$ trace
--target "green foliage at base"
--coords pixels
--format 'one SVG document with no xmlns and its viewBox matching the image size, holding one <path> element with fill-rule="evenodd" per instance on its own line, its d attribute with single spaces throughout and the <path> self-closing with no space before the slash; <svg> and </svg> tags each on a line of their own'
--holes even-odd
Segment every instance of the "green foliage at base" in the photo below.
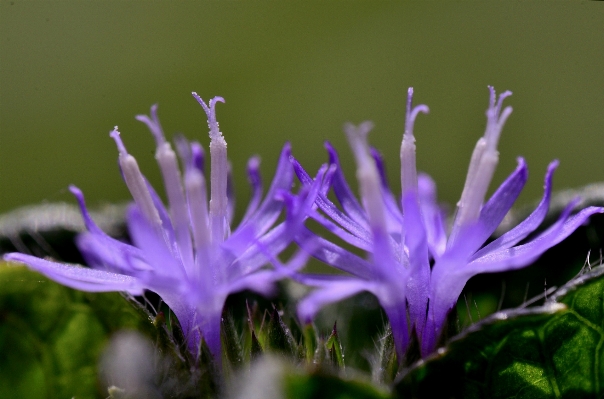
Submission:
<svg viewBox="0 0 604 399">
<path fill-rule="evenodd" d="M 60 398 L 95 398 L 107 393 L 106 388 L 99 385 L 97 374 L 99 356 L 112 332 L 123 329 L 135 329 L 152 335 L 154 328 L 151 321 L 142 317 L 123 296 L 115 293 L 92 294 L 73 290 L 50 281 L 44 277 L 23 267 L 0 263 L 0 371 L 0 397 L 13 399 Z"/>
<path fill-rule="evenodd" d="M 500 312 L 468 329 L 464 334 L 453 339 L 446 348 L 407 371 L 397 383 L 396 388 L 399 397 L 429 398 L 439 397 L 458 398 L 577 398 L 598 397 L 604 391 L 604 267 L 600 267 L 572 281 L 561 289 L 541 307 Z"/>
<path fill-rule="evenodd" d="M 373 386 L 368 381 L 340 378 L 332 375 L 319 373 L 310 373 L 308 374 L 293 374 L 287 375 L 284 379 L 284 396 L 289 399 L 317 399 L 321 398 L 340 399 L 386 399 L 391 397 L 388 393 Z"/>
<path fill-rule="evenodd" d="M 289 283 L 281 283 L 278 297 L 267 299 L 245 292 L 228 298 L 222 325 L 223 358 L 219 368 L 203 344 L 196 360 L 185 348 L 178 324 L 164 303 L 154 318 L 143 305 L 117 294 L 84 293 L 61 286 L 24 267 L 0 263 L 0 398 L 134 398 L 147 397 L 148 388 L 162 397 L 183 398 L 281 399 L 340 398 L 563 398 L 604 397 L 604 265 L 587 271 L 556 291 L 551 285 L 561 285 L 577 272 L 590 249 L 593 260 L 604 239 L 604 216 L 596 216 L 526 270 L 479 276 L 469 282 L 458 304 L 458 315 L 452 314 L 448 343 L 434 355 L 410 365 L 417 357 L 411 356 L 399 365 L 387 320 L 373 296 L 364 293 L 322 310 L 315 324 L 302 326 L 295 320 L 295 306 L 301 294 Z M 80 226 L 57 207 L 39 207 L 0 218 L 0 252 L 16 250 L 15 244 L 35 254 L 77 263 L 82 261 L 72 240 Z M 99 378 L 99 358 L 115 332 L 126 329 L 142 332 L 142 339 L 153 348 L 148 355 L 152 370 L 142 392 L 114 387 Z M 501 306 L 513 307 L 547 288 L 545 305 L 498 312 L 474 323 Z M 108 214 L 97 217 L 110 223 L 103 228 L 126 241 L 122 220 Z M 555 196 L 551 220 L 555 220 L 564 201 Z"/>
</svg>

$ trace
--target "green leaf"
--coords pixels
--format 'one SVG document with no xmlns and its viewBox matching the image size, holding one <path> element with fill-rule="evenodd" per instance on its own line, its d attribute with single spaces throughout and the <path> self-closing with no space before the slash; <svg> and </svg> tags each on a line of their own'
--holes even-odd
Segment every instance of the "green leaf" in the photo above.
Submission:
<svg viewBox="0 0 604 399">
<path fill-rule="evenodd" d="M 338 335 L 336 322 L 334 324 L 333 329 L 331 334 L 326 343 L 326 347 L 329 354 L 330 359 L 331 363 L 339 368 L 344 368 L 344 358 L 342 346 Z"/>
<path fill-rule="evenodd" d="M 93 294 L 76 291 L 59 285 L 24 267 L 0 263 L 0 370 L 0 397 L 14 399 L 60 397 L 92 398 L 101 395 L 107 396 L 106 387 L 99 388 L 97 380 L 97 364 L 99 355 L 111 334 L 122 329 L 136 329 L 155 339 L 157 331 L 148 317 L 143 316 L 119 294 L 113 293 Z"/>
<path fill-rule="evenodd" d="M 284 390 L 286 399 L 313 399 L 318 398 L 341 399 L 384 399 L 392 397 L 387 393 L 377 388 L 367 381 L 362 380 L 344 379 L 328 373 L 319 372 L 307 374 L 292 373 L 284 377 Z"/>
<path fill-rule="evenodd" d="M 373 380 L 378 383 L 391 383 L 393 380 L 398 370 L 398 364 L 394 340 L 390 326 L 389 325 L 385 332 L 377 341 L 378 345 L 376 358 L 372 368 L 372 372 Z"/>
<path fill-rule="evenodd" d="M 243 363 L 244 358 L 243 349 L 241 344 L 241 340 L 234 322 L 233 316 L 230 312 L 226 311 L 223 314 L 221 329 L 221 335 L 223 358 L 227 360 L 229 365 L 234 369 L 240 367 Z"/>
<path fill-rule="evenodd" d="M 312 363 L 315 356 L 315 353 L 318 347 L 319 343 L 318 333 L 314 324 L 310 323 L 305 326 L 303 330 L 304 345 L 305 357 L 308 364 Z"/>
<path fill-rule="evenodd" d="M 256 359 L 263 353 L 263 349 L 256 333 L 255 324 L 255 320 L 254 316 L 255 312 L 250 307 L 249 303 L 246 299 L 245 303 L 247 315 L 247 319 L 245 324 L 248 331 L 244 337 L 246 338 L 244 345 L 244 355 L 246 355 L 249 351 L 249 355 L 244 357 L 248 362 L 252 361 Z M 257 306 L 254 306 L 254 310 L 257 310 Z"/>
<path fill-rule="evenodd" d="M 265 348 L 269 348 L 288 357 L 295 358 L 304 358 L 300 353 L 300 349 L 296 341 L 291 332 L 291 331 L 283 321 L 276 307 L 270 313 L 270 317 L 268 323 L 266 337 Z"/>
<path fill-rule="evenodd" d="M 463 334 L 451 340 L 446 348 L 440 349 L 438 353 L 418 363 L 402 375 L 395 387 L 400 397 L 428 398 L 438 397 L 459 398 L 560 398 L 601 397 L 604 392 L 604 267 L 598 267 L 572 281 L 557 291 L 544 306 L 498 313 L 472 326 Z"/>
<path fill-rule="evenodd" d="M 577 229 L 567 238 L 549 250 L 528 267 L 517 270 L 500 273 L 484 274 L 476 276 L 469 281 L 464 291 L 474 321 L 500 309 L 519 307 L 523 302 L 544 292 L 545 289 L 562 286 L 575 277 L 584 265 L 588 252 L 592 261 L 598 261 L 604 240 L 604 214 L 597 214 L 590 217 L 588 221 Z M 599 183 L 577 189 L 560 191 L 553 194 L 547 218 L 533 235 L 540 233 L 557 221 L 562 211 L 572 199 L 580 196 L 581 200 L 575 208 L 576 212 L 587 206 L 604 206 L 604 184 Z M 537 202 L 529 206 L 510 212 L 498 229 L 494 238 L 520 223 L 535 209 Z M 464 326 L 463 320 L 469 312 L 462 294 L 458 309 Z"/>
<path fill-rule="evenodd" d="M 256 335 L 254 331 L 251 331 L 251 339 L 250 356 L 250 360 L 252 361 L 262 354 L 263 350 Z"/>
</svg>

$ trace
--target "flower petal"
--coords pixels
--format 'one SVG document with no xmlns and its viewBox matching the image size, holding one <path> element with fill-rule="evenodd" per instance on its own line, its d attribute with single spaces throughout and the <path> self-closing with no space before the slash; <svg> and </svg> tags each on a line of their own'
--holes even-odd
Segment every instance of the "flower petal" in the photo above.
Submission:
<svg viewBox="0 0 604 399">
<path fill-rule="evenodd" d="M 153 268 L 147 264 L 142 253 L 138 248 L 119 242 L 119 245 L 109 240 L 105 236 L 91 233 L 84 233 L 76 237 L 76 244 L 83 256 L 89 266 L 95 269 L 99 269 L 121 274 L 126 274 L 132 276 L 136 276 L 138 272 L 152 270 Z"/>
<path fill-rule="evenodd" d="M 277 194 L 281 191 L 291 189 L 293 177 L 293 171 L 289 159 L 291 155 L 291 146 L 288 142 L 283 148 L 278 163 L 277 170 L 271 185 L 263 202 L 253 214 L 246 222 L 239 225 L 238 230 L 246 226 L 252 226 L 257 235 L 262 234 L 267 231 L 277 219 L 283 207 L 282 201 L 278 198 Z M 237 231 L 232 234 L 235 235 Z"/>
<path fill-rule="evenodd" d="M 406 274 L 400 273 L 407 276 L 405 295 L 409 298 L 409 314 L 411 322 L 416 324 L 418 336 L 421 336 L 424 324 L 423 321 L 426 311 L 428 299 L 425 293 L 429 292 L 430 278 L 430 269 L 427 240 L 424 226 L 424 222 L 420 211 L 417 194 L 412 191 L 406 193 L 403 199 L 405 241 L 405 245 L 408 249 L 409 253 L 408 259 L 409 265 L 409 269 Z"/>
<path fill-rule="evenodd" d="M 335 235 L 349 244 L 366 251 L 371 251 L 372 246 L 372 242 L 366 242 L 361 238 L 354 235 L 350 233 L 333 222 L 325 217 L 315 210 L 308 210 L 308 216 L 320 224 L 329 231 Z"/>
<path fill-rule="evenodd" d="M 484 227 L 483 233 L 483 237 L 476 239 L 479 246 L 483 244 L 500 224 L 504 217 L 509 211 L 518 197 L 524 186 L 528 177 L 528 172 L 526 164 L 523 158 L 518 158 L 518 165 L 516 169 L 501 185 L 483 207 L 480 212 L 479 221 Z"/>
<path fill-rule="evenodd" d="M 316 177 L 309 187 L 303 187 L 299 195 L 295 196 L 287 191 L 282 190 L 274 195 L 285 205 L 286 215 L 286 221 L 272 229 L 258 239 L 250 225 L 241 228 L 235 238 L 231 237 L 225 244 L 238 259 L 230 268 L 235 271 L 235 275 L 244 270 L 250 272 L 266 263 L 268 259 L 266 255 L 266 251 L 281 251 L 293 241 L 298 231 L 303 228 L 303 224 L 307 217 L 306 215 L 313 206 L 315 200 L 321 188 L 327 169 L 327 165 L 323 165 L 319 170 Z"/>
<path fill-rule="evenodd" d="M 429 296 L 429 306 L 426 318 L 426 322 L 422 335 L 421 352 L 423 356 L 430 354 L 434 349 L 439 338 L 447 315 L 455 305 L 467 281 L 473 274 L 465 272 L 468 257 L 476 241 L 475 237 L 482 235 L 482 226 L 478 224 L 464 227 L 456 244 L 452 246 L 437 260 L 432 268 Z"/>
<path fill-rule="evenodd" d="M 568 217 L 576 202 L 572 202 L 565 210 L 558 221 L 554 225 L 534 239 L 527 243 L 522 245 L 510 248 L 504 248 L 497 251 L 491 252 L 471 262 L 464 271 L 473 275 L 478 273 L 506 271 L 521 268 L 533 262 L 547 250 L 560 242 L 570 235 L 592 215 L 598 213 L 604 213 L 604 208 L 596 207 L 589 207 L 582 210 L 572 217 Z"/>
<path fill-rule="evenodd" d="M 258 207 L 262 198 L 262 194 L 263 190 L 261 176 L 259 172 L 259 167 L 260 161 L 259 157 L 255 156 L 248 160 L 247 168 L 248 180 L 250 184 L 252 192 L 251 198 L 243 218 L 242 219 L 241 224 L 243 224 L 254 214 Z"/>
<path fill-rule="evenodd" d="M 200 329 L 198 325 L 198 321 L 200 318 L 199 313 L 196 307 L 190 305 L 187 300 L 182 300 L 188 296 L 185 294 L 171 290 L 166 287 L 155 290 L 156 292 L 175 315 L 182 329 L 182 332 L 190 352 L 197 356 L 202 337 Z"/>
<path fill-rule="evenodd" d="M 339 301 L 357 294 L 364 291 L 373 291 L 375 285 L 369 282 L 357 280 L 341 282 L 332 283 L 326 288 L 316 290 L 312 292 L 307 296 L 301 300 L 298 306 L 298 317 L 302 322 L 307 324 L 311 322 L 323 306 Z"/>
<path fill-rule="evenodd" d="M 230 279 L 234 277 L 253 272 L 269 262 L 269 261 L 262 248 L 271 253 L 279 253 L 289 245 L 292 240 L 287 231 L 287 227 L 286 223 L 281 223 L 262 236 L 261 238 L 257 239 L 250 233 L 248 243 L 241 243 L 241 247 L 232 251 L 235 254 L 243 252 L 229 267 L 228 275 Z"/>
<path fill-rule="evenodd" d="M 113 272 L 134 275 L 137 270 L 144 270 L 149 268 L 144 264 L 142 252 L 138 249 L 113 238 L 104 233 L 96 224 L 91 217 L 87 209 L 83 193 L 75 185 L 68 188 L 75 197 L 77 201 L 86 227 L 89 232 L 81 234 L 76 237 L 76 244 L 90 266 L 97 268 L 106 269 Z"/>
<path fill-rule="evenodd" d="M 505 248 L 509 248 L 516 244 L 525 238 L 537 228 L 545 218 L 549 209 L 549 204 L 551 196 L 553 174 L 558 165 L 558 160 L 549 164 L 545 179 L 545 188 L 543 198 L 536 208 L 528 217 L 515 227 L 481 249 L 472 256 L 471 260 L 477 259 L 489 253 Z"/>
<path fill-rule="evenodd" d="M 227 186 L 226 190 L 227 200 L 227 221 L 230 227 L 234 216 L 235 202 L 235 196 L 233 183 L 232 168 L 232 164 L 228 161 L 227 174 Z"/>
<path fill-rule="evenodd" d="M 337 199 L 346 213 L 351 218 L 367 230 L 369 225 L 365 211 L 352 192 L 346 181 L 341 168 L 337 152 L 329 142 L 325 142 L 325 148 L 327 149 L 329 157 L 329 163 L 337 166 L 336 170 L 332 179 L 332 186 Z"/>
<path fill-rule="evenodd" d="M 275 286 L 274 284 L 278 278 L 277 274 L 271 270 L 262 270 L 255 273 L 246 275 L 222 287 L 222 291 L 227 295 L 248 289 L 257 293 L 267 296 L 269 296 L 273 294 L 275 290 Z"/>
<path fill-rule="evenodd" d="M 166 246 L 163 239 L 157 236 L 154 230 L 136 205 L 133 204 L 128 208 L 126 217 L 130 235 L 135 245 L 142 251 L 144 258 L 153 268 L 155 273 L 160 276 L 167 276 L 185 279 L 185 270 L 179 258 L 175 258 Z"/>
<path fill-rule="evenodd" d="M 371 236 L 366 227 L 359 223 L 359 221 L 350 217 L 342 212 L 326 197 L 320 194 L 316 199 L 316 203 L 323 212 L 341 226 L 354 235 L 368 242 L 371 240 Z M 294 167 L 294 171 L 303 185 L 308 186 L 312 184 L 313 179 L 301 166 L 293 157 L 292 162 Z M 336 170 L 331 181 L 333 182 L 337 181 L 338 171 Z"/>
<path fill-rule="evenodd" d="M 176 242 L 176 235 L 172 223 L 170 219 L 169 214 L 164 205 L 161 199 L 155 190 L 145 177 L 148 190 L 154 205 L 159 215 L 162 225 L 163 234 L 165 234 L 164 244 L 169 246 L 169 250 L 176 256 L 180 256 L 179 250 L 177 249 Z"/>
<path fill-rule="evenodd" d="M 107 292 L 116 291 L 127 292 L 133 295 L 141 295 L 144 288 L 137 278 L 125 275 L 110 272 L 54 262 L 28 255 L 17 253 L 10 253 L 3 256 L 5 260 L 23 263 L 32 269 L 41 273 L 52 280 L 72 288 L 84 291 L 93 292 Z"/>
<path fill-rule="evenodd" d="M 428 174 L 418 173 L 418 190 L 421 212 L 423 216 L 426 230 L 428 245 L 432 258 L 436 259 L 442 255 L 446 249 L 447 241 L 445 223 L 445 217 L 443 212 L 436 201 L 436 185 Z"/>
<path fill-rule="evenodd" d="M 305 227 L 299 231 L 296 237 L 296 243 L 314 257 L 324 262 L 333 267 L 361 278 L 369 279 L 375 277 L 372 271 L 373 267 L 371 263 L 361 258 L 321 237 L 317 236 Z"/>
<path fill-rule="evenodd" d="M 382 157 L 376 149 L 372 147 L 370 150 L 372 156 L 374 160 L 380 177 L 382 190 L 382 197 L 384 204 L 384 208 L 386 212 L 386 219 L 388 226 L 388 231 L 392 234 L 401 234 L 401 225 L 403 222 L 403 215 L 396 200 L 394 195 L 390 189 L 387 180 L 384 162 Z"/>
</svg>

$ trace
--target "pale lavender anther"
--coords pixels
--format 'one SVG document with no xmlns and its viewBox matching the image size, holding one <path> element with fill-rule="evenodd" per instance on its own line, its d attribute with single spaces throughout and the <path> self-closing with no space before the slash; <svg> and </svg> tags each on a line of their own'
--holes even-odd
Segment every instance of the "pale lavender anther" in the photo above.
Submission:
<svg viewBox="0 0 604 399">
<path fill-rule="evenodd" d="M 215 97 L 209 101 L 208 105 L 193 91 L 193 96 L 203 108 L 207 116 L 210 140 L 211 175 L 210 182 L 210 228 L 212 241 L 217 244 L 223 241 L 229 233 L 228 216 L 229 211 L 228 190 L 228 176 L 227 145 L 222 134 L 219 129 L 218 123 L 216 119 L 215 106 L 217 102 L 225 102 L 222 97 Z"/>
<path fill-rule="evenodd" d="M 417 177 L 415 153 L 416 153 L 415 139 L 413 134 L 413 130 L 416 117 L 421 112 L 426 114 L 429 113 L 429 108 L 425 105 L 412 106 L 413 94 L 413 88 L 409 88 L 408 93 L 406 113 L 405 128 L 400 152 L 401 164 L 401 182 L 402 192 L 407 192 L 411 190 L 417 191 Z"/>
<path fill-rule="evenodd" d="M 372 229 L 381 229 L 386 231 L 387 227 L 382 197 L 381 183 L 378 170 L 367 143 L 367 136 L 369 132 L 373 127 L 372 122 L 364 122 L 357 127 L 351 124 L 346 124 L 344 128 L 350 145 L 356 158 L 357 168 L 357 178 L 364 203 L 365 209 L 369 217 L 369 221 Z"/>
<path fill-rule="evenodd" d="M 487 145 L 490 150 L 496 150 L 501 130 L 510 115 L 512 111 L 512 107 L 507 107 L 502 111 L 503 100 L 512 95 L 512 91 L 506 91 L 500 94 L 496 102 L 495 103 L 496 94 L 495 90 L 492 86 L 488 86 L 491 94 L 489 109 L 486 111 L 487 121 L 487 128 L 485 134 L 485 138 L 487 142 Z"/>
<path fill-rule="evenodd" d="M 155 137 L 157 146 L 155 156 L 161 171 L 169 204 L 171 222 L 175 231 L 176 241 L 176 250 L 179 256 L 184 257 L 183 261 L 185 265 L 193 266 L 192 250 L 192 246 L 189 223 L 189 218 L 183 185 L 177 158 L 169 142 L 166 142 L 163 131 L 157 115 L 157 103 L 151 107 L 150 113 L 150 117 L 145 115 L 138 115 L 136 119 L 146 124 L 154 137 Z M 191 269 L 188 273 L 192 273 Z"/>
<path fill-rule="evenodd" d="M 117 126 L 115 126 L 113 130 L 110 132 L 110 136 L 115 142 L 118 149 L 120 155 L 128 155 L 128 153 L 125 146 L 124 145 L 122 139 L 121 141 L 121 136 Z"/>
<path fill-rule="evenodd" d="M 127 152 L 126 148 L 121 139 L 117 125 L 109 135 L 114 139 L 118 148 L 119 154 L 118 160 L 124 180 L 135 202 L 150 223 L 152 227 L 158 235 L 166 240 L 159 213 L 155 206 L 145 180 L 134 157 Z"/>
<path fill-rule="evenodd" d="M 135 118 L 139 121 L 145 123 L 153 135 L 156 141 L 157 146 L 160 147 L 165 141 L 165 136 L 157 115 L 158 104 L 151 105 L 150 116 L 144 115 L 137 115 Z"/>
<path fill-rule="evenodd" d="M 174 137 L 174 140 L 178 154 L 181 160 L 182 166 L 185 172 L 191 168 L 194 168 L 198 170 L 202 173 L 204 173 L 205 152 L 201 144 L 195 141 L 189 142 L 184 136 L 179 134 Z"/>
<path fill-rule="evenodd" d="M 182 167 L 185 171 L 193 167 L 192 155 L 192 151 L 190 142 L 188 141 L 184 135 L 180 134 L 176 134 L 173 139 L 179 158 L 180 158 Z"/>
<path fill-rule="evenodd" d="M 448 244 L 450 246 L 454 244 L 461 229 L 477 221 L 488 189 L 499 160 L 499 154 L 497 150 L 497 146 L 503 125 L 513 110 L 510 106 L 501 111 L 503 100 L 511 95 L 510 91 L 503 92 L 495 104 L 495 89 L 489 86 L 490 94 L 490 106 L 486 113 L 487 117 L 487 124 L 484 135 L 477 143 L 472 156 L 466 180 L 452 228 Z"/>
<path fill-rule="evenodd" d="M 225 100 L 221 97 L 217 96 L 211 99 L 207 105 L 196 92 L 192 92 L 193 97 L 197 100 L 204 110 L 207 116 L 208 120 L 208 126 L 210 130 L 210 138 L 214 139 L 223 135 L 219 130 L 218 122 L 217 122 L 215 110 L 215 106 L 217 102 L 225 103 Z"/>
</svg>

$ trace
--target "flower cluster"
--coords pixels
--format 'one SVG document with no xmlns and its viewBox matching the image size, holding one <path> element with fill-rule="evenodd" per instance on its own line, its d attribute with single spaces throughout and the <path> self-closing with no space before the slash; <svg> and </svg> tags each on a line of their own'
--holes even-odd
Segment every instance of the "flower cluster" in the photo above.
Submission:
<svg viewBox="0 0 604 399">
<path fill-rule="evenodd" d="M 248 164 L 248 174 L 252 189 L 252 198 L 242 221 L 233 232 L 230 227 L 233 205 L 225 141 L 216 119 L 215 108 L 217 102 L 225 102 L 221 97 L 215 97 L 206 104 L 197 94 L 192 93 L 207 115 L 210 139 L 210 198 L 208 202 L 204 169 L 204 153 L 200 144 L 178 137 L 176 145 L 185 172 L 181 174 L 176 154 L 166 140 L 157 115 L 157 106 L 152 106 L 150 116 L 141 115 L 136 118 L 148 126 L 157 143 L 155 156 L 162 174 L 169 204 L 169 212 L 157 194 L 142 174 L 134 157 L 128 153 L 116 127 L 110 134 L 118 146 L 121 174 L 135 202 L 127 209 L 127 223 L 133 246 L 107 236 L 89 216 L 82 192 L 75 187 L 69 187 L 79 204 L 87 232 L 77 237 L 77 244 L 90 268 L 68 265 L 18 253 L 6 254 L 4 259 L 23 263 L 56 281 L 73 288 L 91 292 L 120 291 L 139 296 L 147 289 L 157 293 L 175 314 L 183 331 L 189 350 L 196 356 L 203 337 L 214 358 L 220 359 L 220 328 L 223 307 L 228 294 L 246 289 L 268 294 L 279 274 L 261 268 L 267 263 L 267 253 L 277 254 L 291 242 L 285 223 L 274 225 L 283 207 L 276 193 L 291 188 L 293 173 L 290 161 L 290 145 L 286 144 L 281 153 L 275 177 L 263 202 L 258 158 L 251 158 Z"/>
<path fill-rule="evenodd" d="M 576 200 L 570 203 L 555 224 L 527 242 L 523 241 L 540 225 L 547 213 L 550 199 L 553 173 L 559 162 L 555 161 L 549 165 L 545 178 L 545 193 L 539 205 L 522 223 L 495 240 L 483 246 L 511 208 L 527 180 L 528 171 L 524 160 L 519 157 L 517 168 L 485 203 L 485 197 L 498 160 L 497 144 L 504 124 L 512 111 L 511 107 L 502 108 L 502 101 L 512 93 L 504 91 L 497 100 L 494 88 L 490 87 L 490 98 L 485 135 L 478 140 L 473 152 L 464 188 L 448 234 L 445 214 L 437 204 L 435 184 L 429 176 L 416 172 L 414 126 L 418 113 L 429 113 L 426 105 L 412 106 L 413 88 L 408 91 L 405 128 L 400 152 L 402 195 L 397 198 L 388 187 L 382 160 L 377 151 L 368 146 L 367 135 L 373 126 L 367 121 L 357 127 L 347 124 L 345 130 L 356 161 L 361 203 L 354 197 L 342 174 L 337 154 L 330 144 L 326 143 L 332 174 L 325 177 L 313 208 L 304 210 L 308 216 L 345 242 L 366 252 L 369 258 L 365 259 L 304 229 L 295 240 L 316 258 L 347 274 L 338 277 L 319 275 L 295 274 L 294 279 L 317 288 L 299 304 L 298 313 L 302 321 L 310 322 L 321 308 L 327 304 L 367 291 L 376 296 L 389 319 L 398 355 L 402 359 L 414 333 L 420 342 L 422 355 L 427 355 L 435 349 L 449 312 L 455 305 L 467 281 L 476 274 L 512 270 L 529 265 L 548 249 L 568 236 L 594 213 L 602 213 L 604 209 L 591 206 L 571 216 Z M 295 172 L 303 185 L 310 186 L 314 181 L 295 159 Z M 338 208 L 326 195 L 331 187 L 339 204 Z"/>
<path fill-rule="evenodd" d="M 161 170 L 169 207 L 165 205 L 142 174 L 134 157 L 128 153 L 116 127 L 110 134 L 117 144 L 121 173 L 134 201 L 127 210 L 126 218 L 132 244 L 123 242 L 106 235 L 89 216 L 81 190 L 70 187 L 79 204 L 87 231 L 77 237 L 77 244 L 89 267 L 65 264 L 18 253 L 6 254 L 4 259 L 23 263 L 56 281 L 73 288 L 90 292 L 119 291 L 141 296 L 146 289 L 157 293 L 177 317 L 192 355 L 197 355 L 203 339 L 217 362 L 221 359 L 220 327 L 223 308 L 228 295 L 246 288 L 266 295 L 277 280 L 287 276 L 316 289 L 300 302 L 297 313 L 303 323 L 310 323 L 323 306 L 367 290 L 376 296 L 389 318 L 399 359 L 403 358 L 413 335 L 420 341 L 422 356 L 434 351 L 446 319 L 467 281 L 476 274 L 516 269 L 530 264 L 549 248 L 566 238 L 592 214 L 604 212 L 602 208 L 590 207 L 570 216 L 576 201 L 569 204 L 557 222 L 543 232 L 526 241 L 542 222 L 548 210 L 556 161 L 550 164 L 545 177 L 545 193 L 539 205 L 522 223 L 490 243 L 484 245 L 510 209 L 527 181 L 527 166 L 521 157 L 517 167 L 488 200 L 484 200 L 498 160 L 497 144 L 504 124 L 512 111 L 510 107 L 502 108 L 502 101 L 512 93 L 506 91 L 497 98 L 492 87 L 485 134 L 477 141 L 457 210 L 449 230 L 445 224 L 446 216 L 436 202 L 436 188 L 429 176 L 416 173 L 414 124 L 419 113 L 428 113 L 427 105 L 412 106 L 413 91 L 409 88 L 405 128 L 401 149 L 401 196 L 394 196 L 387 183 L 382 158 L 366 142 L 372 123 L 344 127 L 356 160 L 361 201 L 357 200 L 345 180 L 335 149 L 328 143 L 329 165 L 324 165 L 313 179 L 291 155 L 289 143 L 283 147 L 273 181 L 263 201 L 258 158 L 250 159 L 247 171 L 253 194 L 241 223 L 231 232 L 233 203 L 226 143 L 216 120 L 215 105 L 225 100 L 217 96 L 206 104 L 196 93 L 192 93 L 207 115 L 210 140 L 210 195 L 207 199 L 203 149 L 199 143 L 176 138 L 176 153 L 165 137 L 157 116 L 157 106 L 152 106 L 150 116 L 141 115 L 136 118 L 147 125 L 157 144 L 155 156 Z M 304 224 L 310 217 L 343 241 L 367 253 L 366 259 L 312 232 Z M 341 275 L 310 275 L 301 272 L 307 256 L 312 256 L 341 271 Z M 305 251 L 283 266 L 276 256 L 294 240 Z M 295 173 L 303 185 L 298 195 L 290 193 Z M 327 197 L 332 189 L 339 206 Z M 278 221 L 285 204 L 286 216 L 283 222 Z"/>
</svg>

